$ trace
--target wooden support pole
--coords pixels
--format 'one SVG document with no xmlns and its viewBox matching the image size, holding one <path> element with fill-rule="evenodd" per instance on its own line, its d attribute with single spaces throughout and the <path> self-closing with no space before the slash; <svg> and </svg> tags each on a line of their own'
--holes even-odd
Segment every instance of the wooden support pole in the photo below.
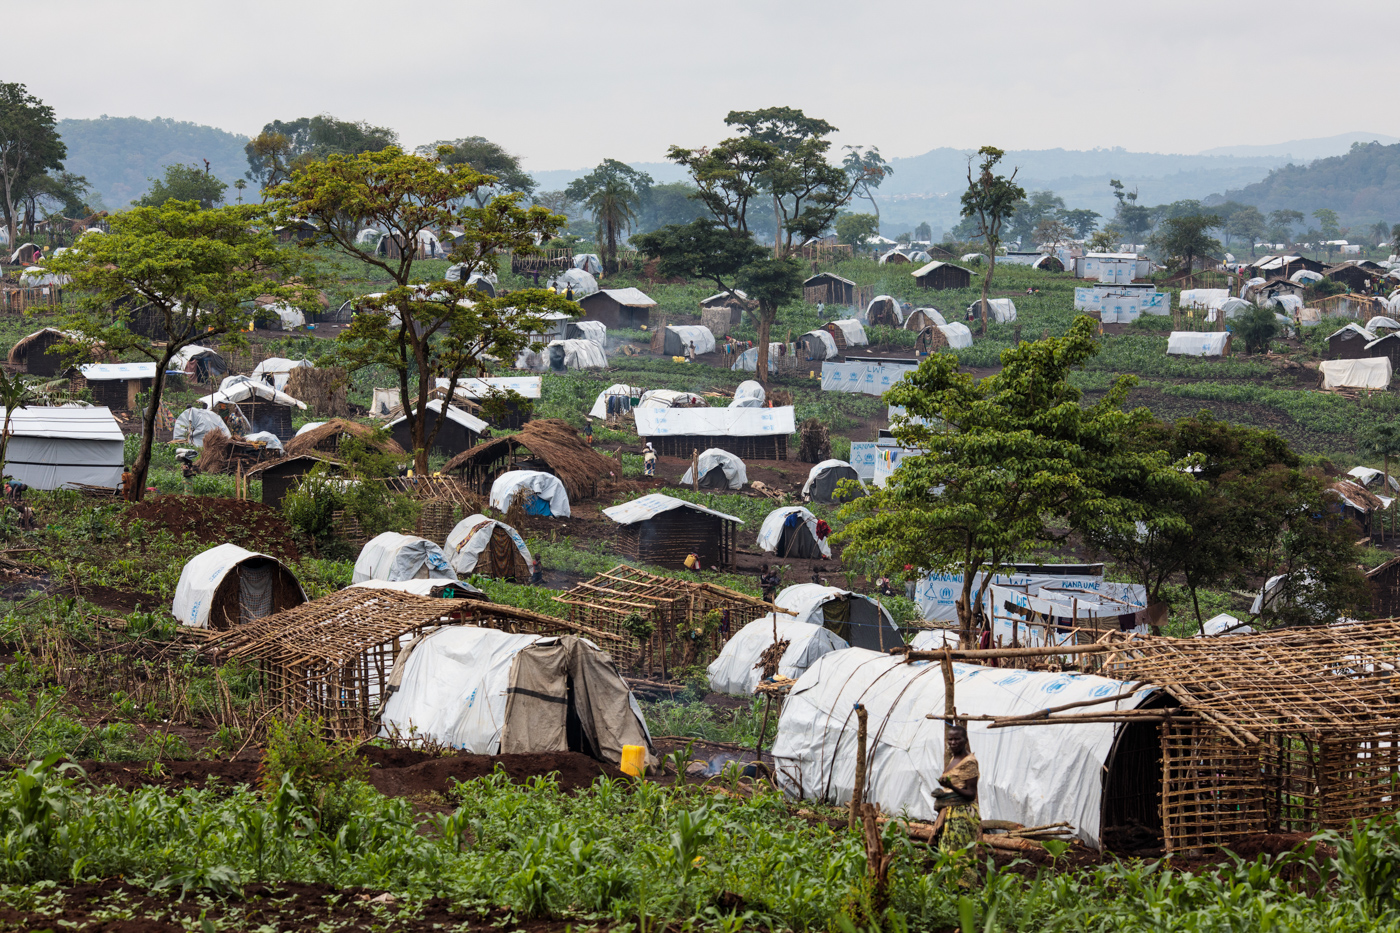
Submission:
<svg viewBox="0 0 1400 933">
<path fill-rule="evenodd" d="M 847 827 L 854 828 L 860 818 L 866 775 L 867 725 L 868 712 L 862 703 L 853 706 L 857 717 L 857 750 L 854 782 Z"/>
</svg>

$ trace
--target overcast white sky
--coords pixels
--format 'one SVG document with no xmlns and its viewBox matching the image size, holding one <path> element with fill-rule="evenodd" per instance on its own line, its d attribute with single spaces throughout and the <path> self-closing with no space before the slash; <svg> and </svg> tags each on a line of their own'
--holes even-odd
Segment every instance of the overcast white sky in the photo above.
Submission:
<svg viewBox="0 0 1400 933">
<path fill-rule="evenodd" d="M 1396 74 L 1384 41 L 1400 28 L 1400 1 L 1348 0 L 1328 6 L 1284 0 L 1195 0 L 1045 3 L 1011 0 L 904 3 L 622 0 L 399 3 L 394 0 L 122 0 L 0 0 L 5 22 L 22 25 L 40 15 L 47 31 L 4 43 L 0 79 L 25 83 L 64 117 L 164 116 L 252 135 L 267 121 L 325 112 L 394 127 L 409 146 L 449 137 L 486 135 L 522 155 L 531 170 L 583 167 L 606 157 L 660 162 L 669 144 L 699 145 L 721 139 L 728 110 L 791 104 L 840 127 L 839 143 L 877 144 L 886 157 L 917 155 L 939 146 L 972 147 L 989 143 L 1008 149 L 1124 147 L 1132 150 L 1189 153 L 1220 146 L 1326 136 L 1354 130 L 1400 135 L 1400 123 L 1383 118 Z"/>
</svg>

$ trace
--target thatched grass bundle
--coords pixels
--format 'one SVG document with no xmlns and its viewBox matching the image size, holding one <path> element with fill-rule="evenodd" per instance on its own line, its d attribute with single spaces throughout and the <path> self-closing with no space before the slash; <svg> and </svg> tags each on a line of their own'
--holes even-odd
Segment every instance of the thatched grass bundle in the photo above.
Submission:
<svg viewBox="0 0 1400 933">
<path fill-rule="evenodd" d="M 390 437 L 379 432 L 373 427 L 343 419 L 334 419 L 308 431 L 304 431 L 285 443 L 284 449 L 287 456 L 297 456 L 319 452 L 333 454 L 338 454 L 341 440 L 347 436 L 359 439 L 380 452 L 399 457 L 406 456 L 406 451 Z"/>
<path fill-rule="evenodd" d="M 452 458 L 443 468 L 444 474 L 461 468 L 479 471 L 497 461 L 505 459 L 516 449 L 524 447 L 536 458 L 544 462 L 563 484 L 571 500 L 586 498 L 595 494 L 598 479 L 615 469 L 616 464 L 591 448 L 576 429 L 560 419 L 545 419 L 530 422 L 514 435 L 482 442 Z"/>
<path fill-rule="evenodd" d="M 333 417 L 348 417 L 349 411 L 346 398 L 349 380 L 346 370 L 342 367 L 329 367 L 323 368 L 299 367 L 291 371 L 285 390 L 291 396 L 305 403 L 310 410 L 318 414 Z"/>
<path fill-rule="evenodd" d="M 205 435 L 200 455 L 196 462 L 196 466 L 200 471 L 211 474 L 224 472 L 228 465 L 233 441 L 232 437 L 227 432 L 211 430 Z"/>
<path fill-rule="evenodd" d="M 817 417 L 805 419 L 799 426 L 800 436 L 799 461 L 811 463 L 819 463 L 832 457 L 830 440 L 827 426 Z"/>
</svg>

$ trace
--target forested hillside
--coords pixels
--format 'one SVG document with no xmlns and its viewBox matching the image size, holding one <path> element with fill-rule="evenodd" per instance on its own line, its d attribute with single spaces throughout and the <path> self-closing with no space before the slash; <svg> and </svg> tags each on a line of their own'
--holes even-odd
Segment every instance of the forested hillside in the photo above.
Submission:
<svg viewBox="0 0 1400 933">
<path fill-rule="evenodd" d="M 1278 210 L 1296 210 L 1310 216 L 1315 209 L 1328 208 L 1337 211 L 1342 224 L 1355 226 L 1383 221 L 1392 223 L 1400 218 L 1400 144 L 1388 145 L 1355 143 L 1346 155 L 1317 160 L 1306 165 L 1287 165 L 1274 170 L 1262 181 L 1208 200 L 1208 204 L 1231 200 L 1256 206 L 1265 214 Z"/>
<path fill-rule="evenodd" d="M 147 190 L 150 178 L 160 177 L 164 166 L 174 163 L 202 164 L 208 158 L 214 174 L 230 185 L 245 174 L 247 164 L 244 149 L 246 138 L 217 128 L 173 119 L 105 116 L 97 119 L 67 119 L 59 121 L 58 130 L 68 150 L 65 169 L 86 177 L 109 210 L 123 208 Z M 256 194 L 251 186 L 245 197 Z"/>
</svg>

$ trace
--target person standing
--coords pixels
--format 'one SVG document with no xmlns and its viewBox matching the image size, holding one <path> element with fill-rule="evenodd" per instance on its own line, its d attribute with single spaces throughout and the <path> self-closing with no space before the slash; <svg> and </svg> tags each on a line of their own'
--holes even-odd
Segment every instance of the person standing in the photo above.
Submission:
<svg viewBox="0 0 1400 933">
<path fill-rule="evenodd" d="M 537 554 L 532 559 L 530 581 L 531 585 L 540 586 L 544 584 L 544 576 L 541 558 Z"/>
<path fill-rule="evenodd" d="M 947 759 L 942 775 L 937 779 L 940 787 L 932 792 L 938 814 L 934 828 L 939 850 L 946 853 L 959 853 L 981 839 L 981 822 L 978 798 L 979 765 L 976 756 L 972 754 L 965 726 L 945 720 L 946 752 Z M 975 872 L 970 865 L 964 875 L 964 880 L 975 881 Z"/>
<path fill-rule="evenodd" d="M 565 298 L 570 301 L 574 301 L 574 293 L 571 284 L 566 285 Z"/>
<path fill-rule="evenodd" d="M 759 580 L 763 601 L 770 603 L 774 603 L 779 583 L 779 577 L 775 570 L 770 569 L 769 565 L 765 563 L 761 567 L 761 572 Z"/>
<path fill-rule="evenodd" d="M 644 472 L 647 477 L 654 477 L 657 459 L 657 455 L 652 445 L 649 441 L 645 446 L 643 453 L 644 468 Z"/>
<path fill-rule="evenodd" d="M 593 427 L 590 419 L 586 419 L 584 431 L 586 442 L 589 446 L 592 446 L 594 442 L 593 433 Z"/>
</svg>

